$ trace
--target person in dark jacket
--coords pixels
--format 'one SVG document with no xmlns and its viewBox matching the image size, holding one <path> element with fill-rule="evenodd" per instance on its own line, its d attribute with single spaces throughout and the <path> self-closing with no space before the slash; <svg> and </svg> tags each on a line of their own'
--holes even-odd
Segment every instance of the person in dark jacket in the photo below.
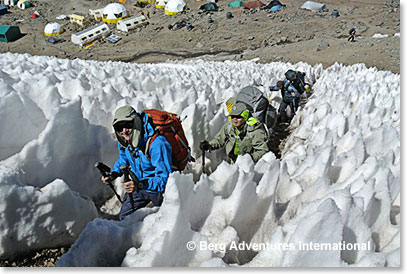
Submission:
<svg viewBox="0 0 407 274">
<path fill-rule="evenodd" d="M 355 28 L 351 28 L 351 31 L 350 29 L 349 34 L 348 41 L 353 42 L 355 41 L 355 36 L 356 32 Z"/>
<path fill-rule="evenodd" d="M 161 205 L 164 192 L 169 175 L 172 171 L 171 167 L 172 161 L 171 154 L 172 150 L 171 146 L 163 136 L 159 136 L 154 139 L 149 150 L 150 158 L 144 154 L 146 144 L 149 138 L 154 135 L 154 129 L 148 119 L 148 115 L 142 112 L 138 113 L 135 109 L 127 105 L 117 109 L 114 115 L 113 126 L 118 142 L 119 157 L 114 166 L 110 176 L 106 177 L 102 177 L 102 181 L 106 184 L 118 177 L 124 175 L 120 167 L 125 166 L 129 166 L 131 171 L 137 177 L 140 183 L 132 181 L 124 182 L 124 187 L 127 194 L 122 206 L 119 217 L 122 221 L 124 217 L 134 212 L 129 195 L 132 195 L 134 203 L 134 210 L 144 207 L 150 202 L 157 206 Z"/>
<path fill-rule="evenodd" d="M 294 117 L 295 113 L 295 112 L 298 108 L 298 103 L 300 99 L 300 94 L 290 81 L 286 80 L 282 81 L 278 81 L 276 85 L 275 86 L 271 86 L 269 87 L 270 91 L 275 91 L 279 90 L 281 91 L 282 101 L 279 108 L 279 111 L 282 123 L 288 123 Z M 290 117 L 287 117 L 286 109 L 288 105 L 289 107 L 290 105 L 291 113 Z"/>
</svg>

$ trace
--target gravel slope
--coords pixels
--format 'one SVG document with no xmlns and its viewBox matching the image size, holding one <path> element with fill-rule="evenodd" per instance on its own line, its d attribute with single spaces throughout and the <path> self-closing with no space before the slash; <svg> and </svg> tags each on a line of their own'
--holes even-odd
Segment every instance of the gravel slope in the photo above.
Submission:
<svg viewBox="0 0 407 274">
<path fill-rule="evenodd" d="M 182 14 L 170 16 L 150 5 L 143 8 L 135 7 L 135 1 L 128 1 L 124 4 L 132 14 L 149 13 L 149 26 L 127 34 L 119 33 L 114 25 L 110 26 L 114 34 L 121 36 L 122 40 L 115 44 L 99 42 L 89 49 L 81 49 L 70 42 L 70 35 L 79 30 L 67 21 L 59 21 L 67 31 L 60 36 L 67 41 L 54 45 L 48 44 L 42 31 L 47 23 L 56 21 L 56 15 L 69 14 L 75 11 L 86 13 L 90 8 L 105 5 L 112 1 L 73 0 L 75 1 L 38 0 L 33 2 L 35 7 L 27 10 L 11 9 L 9 13 L 0 17 L 0 24 L 18 25 L 25 36 L 15 42 L 2 44 L 0 52 L 29 53 L 33 55 L 47 55 L 73 59 L 110 60 L 132 62 L 162 62 L 168 60 L 182 60 L 192 58 L 203 58 L 209 60 L 245 60 L 257 58 L 263 63 L 277 61 L 296 63 L 302 61 L 312 64 L 320 63 L 327 67 L 337 62 L 345 64 L 364 63 L 369 67 L 376 67 L 381 70 L 389 70 L 396 73 L 400 73 L 400 37 L 394 35 L 400 32 L 400 2 L 395 0 L 382 1 L 378 0 L 363 1 L 331 0 L 321 1 L 327 6 L 327 11 L 315 12 L 299 9 L 304 0 L 289 0 L 281 1 L 287 7 L 279 11 L 270 13 L 259 9 L 249 10 L 228 7 L 227 3 L 232 1 L 219 0 L 220 11 L 208 14 L 199 10 L 204 1 L 188 0 L 187 4 L 188 10 Z M 185 27 L 175 30 L 169 30 L 168 26 L 183 21 L 193 24 L 194 28 L 189 32 Z M 347 42 L 348 32 L 351 27 L 356 28 L 356 42 Z M 36 9 L 42 16 L 37 19 L 31 19 L 31 14 Z M 335 8 L 341 16 L 334 18 L 331 14 Z M 377 33 L 389 36 L 385 38 L 372 38 Z M 232 12 L 234 17 L 230 20 L 226 18 L 226 12 Z M 214 23 L 208 23 L 208 15 L 213 19 Z M 19 18 L 25 20 L 18 23 Z"/>
</svg>

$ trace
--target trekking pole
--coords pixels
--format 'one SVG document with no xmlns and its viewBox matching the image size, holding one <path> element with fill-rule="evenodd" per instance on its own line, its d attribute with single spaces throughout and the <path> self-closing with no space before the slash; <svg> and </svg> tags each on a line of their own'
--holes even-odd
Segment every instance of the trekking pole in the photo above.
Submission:
<svg viewBox="0 0 407 274">
<path fill-rule="evenodd" d="M 130 176 L 129 168 L 126 166 L 120 166 L 120 168 L 122 171 L 124 175 L 124 182 L 128 182 L 131 181 Z M 132 193 L 128 193 L 129 198 L 130 202 L 133 212 L 135 211 L 134 203 L 134 199 L 133 198 Z"/>
<path fill-rule="evenodd" d="M 111 176 L 110 171 L 111 171 L 110 167 L 109 167 L 101 162 L 96 162 L 95 165 L 95 167 L 99 170 L 103 177 L 107 177 Z M 122 203 L 123 203 L 121 199 L 119 194 L 116 191 L 112 183 L 110 182 L 108 182 L 109 187 L 112 189 L 118 200 Z M 112 177 L 114 177 L 113 175 Z"/>
<path fill-rule="evenodd" d="M 203 174 L 205 174 L 205 150 L 202 149 L 202 166 Z"/>
<path fill-rule="evenodd" d="M 136 192 L 138 193 L 140 189 L 143 189 L 144 185 L 133 172 L 129 169 L 128 169 L 131 180 L 135 183 L 136 188 L 135 189 Z"/>
</svg>

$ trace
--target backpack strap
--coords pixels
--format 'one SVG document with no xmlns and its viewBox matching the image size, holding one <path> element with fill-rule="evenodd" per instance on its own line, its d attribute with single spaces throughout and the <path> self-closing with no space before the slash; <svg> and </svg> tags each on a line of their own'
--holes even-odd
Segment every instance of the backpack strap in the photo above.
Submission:
<svg viewBox="0 0 407 274">
<path fill-rule="evenodd" d="M 156 138 L 160 135 L 157 133 L 154 134 L 154 135 L 148 138 L 146 144 L 144 153 L 148 160 L 151 160 L 151 156 L 149 151 L 151 146 L 151 145 L 155 139 Z"/>
<path fill-rule="evenodd" d="M 177 133 L 173 127 L 171 127 L 171 130 L 175 133 L 175 137 L 179 143 L 181 143 L 183 147 L 187 149 L 188 153 L 188 157 L 183 161 L 180 163 L 182 164 L 187 161 L 189 162 L 192 161 L 190 162 L 195 162 L 194 156 L 193 158 L 191 154 L 191 150 L 188 146 L 182 139 L 182 137 L 181 139 L 178 133 Z"/>
<path fill-rule="evenodd" d="M 155 133 L 147 139 L 145 147 L 144 154 L 147 158 L 149 160 L 151 160 L 151 156 L 149 152 L 150 148 L 152 143 L 155 139 L 159 135 L 156 130 L 155 125 L 152 118 L 150 114 L 146 112 L 141 112 L 146 115 L 147 115 L 147 122 L 151 124 L 155 131 Z"/>
</svg>

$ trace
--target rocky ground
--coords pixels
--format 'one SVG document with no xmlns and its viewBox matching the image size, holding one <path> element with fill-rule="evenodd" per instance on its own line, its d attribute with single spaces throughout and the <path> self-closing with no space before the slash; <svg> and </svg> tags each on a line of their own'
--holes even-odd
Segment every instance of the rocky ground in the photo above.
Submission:
<svg viewBox="0 0 407 274">
<path fill-rule="evenodd" d="M 60 58 L 98 60 L 104 61 L 109 60 L 131 62 L 162 62 L 168 60 L 181 60 L 199 57 L 208 60 L 246 60 L 258 58 L 261 63 L 276 61 L 296 63 L 302 60 L 312 65 L 320 63 L 327 67 L 337 62 L 345 64 L 364 63 L 369 67 L 376 67 L 381 70 L 388 70 L 400 73 L 400 37 L 394 35 L 400 33 L 400 2 L 395 0 L 373 0 L 365 1 L 329 0 L 319 1 L 326 5 L 327 11 L 315 12 L 299 9 L 306 0 L 281 0 L 287 7 L 276 12 L 269 12 L 259 9 L 248 10 L 240 8 L 233 8 L 226 6 L 231 1 L 218 0 L 220 11 L 208 13 L 198 10 L 206 1 L 187 0 L 187 9 L 184 13 L 173 16 L 165 15 L 163 10 L 156 9 L 154 5 L 148 5 L 144 8 L 136 7 L 134 1 L 128 1 L 124 4 L 131 14 L 149 13 L 149 26 L 127 34 L 118 32 L 114 25 L 110 25 L 113 33 L 123 38 L 117 43 L 99 42 L 89 49 L 82 49 L 70 42 L 71 34 L 80 30 L 65 20 L 56 20 L 56 16 L 63 14 L 68 15 L 75 11 L 85 13 L 91 8 L 103 6 L 113 1 L 74 0 L 70 1 L 42 0 L 33 0 L 34 7 L 26 10 L 20 10 L 16 7 L 12 8 L 8 14 L 0 16 L 0 24 L 18 25 L 25 36 L 14 42 L 1 44 L 0 52 L 29 53 L 33 55 L 43 55 L 56 56 Z M 61 36 L 66 42 L 53 45 L 47 43 L 43 31 L 46 23 L 58 21 L 66 30 Z M 169 31 L 168 26 L 182 21 L 192 24 L 193 28 L 190 32 L 185 27 Z M 347 42 L 348 32 L 353 26 L 356 30 L 356 42 Z M 41 18 L 31 19 L 31 15 L 35 10 L 39 12 Z M 339 18 L 331 15 L 333 9 L 339 10 Z M 382 38 L 373 38 L 374 33 L 389 36 Z M 226 12 L 232 12 L 234 18 L 226 19 Z M 214 23 L 207 22 L 209 15 Z"/>
<path fill-rule="evenodd" d="M 22 255 L 16 258 L 3 260 L 0 260 L 0 266 L 3 267 L 50 267 L 54 266 L 61 256 L 69 250 L 69 247 L 61 247 L 59 248 L 49 249 L 45 249 L 37 251 Z"/>
<path fill-rule="evenodd" d="M 25 37 L 10 43 L 1 43 L 0 52 L 27 53 L 34 55 L 55 56 L 59 58 L 97 60 L 104 61 L 108 60 L 149 63 L 196 58 L 215 61 L 232 60 L 250 60 L 256 58 L 262 63 L 277 61 L 296 63 L 302 61 L 312 65 L 320 63 L 327 67 L 336 62 L 346 64 L 364 63 L 369 67 L 400 73 L 400 37 L 394 34 L 400 33 L 400 2 L 393 0 L 371 0 L 367 1 L 331 0 L 319 1 L 326 5 L 327 11 L 315 12 L 298 9 L 306 0 L 280 0 L 287 7 L 277 12 L 269 12 L 258 9 L 249 10 L 228 7 L 227 3 L 232 1 L 219 0 L 217 4 L 221 9 L 217 12 L 207 13 L 199 10 L 200 6 L 207 2 L 191 0 L 187 1 L 187 10 L 182 14 L 168 16 L 150 4 L 143 8 L 135 7 L 135 1 L 127 1 L 125 5 L 132 15 L 142 13 L 149 14 L 149 25 L 127 34 L 118 32 L 114 26 L 110 26 L 114 33 L 122 38 L 116 45 L 104 41 L 98 42 L 90 49 L 82 49 L 70 42 L 71 34 L 81 30 L 65 20 L 56 20 L 56 16 L 63 14 L 68 15 L 75 11 L 85 13 L 91 8 L 104 6 L 113 1 L 72 0 L 68 1 L 46 0 L 33 0 L 34 7 L 27 10 L 12 8 L 8 14 L 0 16 L 0 25 L 18 25 Z M 8 260 L 0 260 L 0 266 L 54 266 L 59 257 L 68 250 L 68 247 L 41 250 Z M 60 36 L 65 42 L 54 45 L 47 43 L 43 31 L 47 22 L 58 22 L 67 30 Z M 290 129 L 278 128 L 275 141 L 283 142 Z M 168 29 L 169 25 L 173 26 L 182 21 L 192 24 L 193 28 L 190 32 L 185 27 L 178 29 Z M 353 26 L 356 30 L 356 42 L 347 42 L 348 32 Z M 31 13 L 37 10 L 41 18 L 31 19 Z M 332 17 L 331 12 L 335 9 L 339 11 L 340 17 Z M 374 33 L 389 36 L 382 38 L 373 38 Z M 226 12 L 232 12 L 234 18 L 226 19 Z M 209 15 L 214 23 L 207 22 Z"/>
</svg>

